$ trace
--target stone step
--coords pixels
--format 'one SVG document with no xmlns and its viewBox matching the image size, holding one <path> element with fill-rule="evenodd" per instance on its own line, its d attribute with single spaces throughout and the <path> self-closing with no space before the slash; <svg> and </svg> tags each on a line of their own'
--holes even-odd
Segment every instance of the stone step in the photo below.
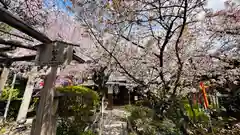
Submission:
<svg viewBox="0 0 240 135">
<path fill-rule="evenodd" d="M 115 123 L 105 124 L 104 123 L 104 128 L 117 128 L 115 127 L 123 128 L 127 127 L 127 123 L 125 122 L 113 122 Z"/>
</svg>

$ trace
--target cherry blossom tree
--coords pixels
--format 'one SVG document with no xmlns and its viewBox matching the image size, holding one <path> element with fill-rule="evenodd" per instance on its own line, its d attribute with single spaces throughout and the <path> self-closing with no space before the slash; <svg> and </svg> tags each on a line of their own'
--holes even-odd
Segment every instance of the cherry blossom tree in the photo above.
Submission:
<svg viewBox="0 0 240 135">
<path fill-rule="evenodd" d="M 228 40 L 222 38 L 227 38 L 226 34 L 232 32 L 231 39 L 234 31 L 236 35 L 237 27 L 237 13 L 232 13 L 237 11 L 238 6 L 234 5 L 230 6 L 227 12 L 221 11 L 217 13 L 207 13 L 206 22 L 201 22 L 199 18 L 203 18 L 201 14 L 206 11 L 202 9 L 206 1 L 173 1 L 165 2 L 131 1 L 118 1 L 114 0 L 110 1 L 82 1 L 80 0 L 72 1 L 73 5 L 70 10 L 76 14 L 75 18 L 53 8 L 56 4 L 56 0 L 48 1 L 48 7 L 52 7 L 53 11 L 44 12 L 46 21 L 43 28 L 40 29 L 53 39 L 58 38 L 76 43 L 82 45 L 76 49 L 78 54 L 84 54 L 102 65 L 107 65 L 111 68 L 126 75 L 132 81 L 146 87 L 154 87 L 154 89 L 163 89 L 159 91 L 167 91 L 175 95 L 177 91 L 180 92 L 183 88 L 179 88 L 179 84 L 190 83 L 188 80 L 192 80 L 192 74 L 205 74 L 212 71 L 206 70 L 215 65 L 219 64 L 213 64 L 217 57 L 216 55 L 207 55 L 209 51 L 216 50 L 216 41 L 221 37 L 221 41 Z M 32 6 L 33 11 L 37 14 L 43 13 L 43 9 L 40 1 L 31 1 L 24 1 L 24 3 Z M 228 31 L 217 25 L 211 25 L 207 22 L 217 23 L 221 26 L 220 22 L 227 21 L 222 17 L 219 21 L 220 16 L 227 16 L 229 23 L 225 23 L 226 25 L 231 22 L 233 29 L 228 26 Z M 192 69 L 193 63 L 197 63 L 197 70 Z M 214 40 L 209 41 L 206 37 L 214 37 Z M 219 36 L 222 31 L 226 31 L 224 36 Z M 74 19 L 81 21 L 81 27 Z M 29 15 L 34 17 L 33 13 Z"/>
<path fill-rule="evenodd" d="M 71 9 L 76 12 L 77 17 L 88 29 L 92 36 L 101 48 L 105 51 L 107 55 L 118 68 L 118 70 L 126 75 L 131 80 L 143 86 L 155 85 L 157 89 L 161 89 L 160 91 L 174 95 L 181 91 L 178 88 L 180 82 L 185 64 L 190 55 L 194 53 L 194 43 L 198 42 L 196 39 L 197 33 L 194 28 L 196 27 L 196 22 L 198 22 L 197 15 L 201 11 L 205 1 L 171 1 L 167 2 L 130 1 L 116 1 L 96 1 L 84 3 L 84 1 L 75 1 L 75 6 Z"/>
<path fill-rule="evenodd" d="M 220 79 L 216 79 L 220 81 L 218 81 L 214 78 L 217 83 L 219 89 L 224 93 L 233 92 L 239 89 L 239 81 L 240 52 L 239 47 L 240 49 L 239 42 L 239 25 L 240 27 L 239 13 L 240 9 L 238 4 L 234 3 L 234 1 L 228 1 L 225 3 L 226 9 L 219 11 L 215 13 L 210 13 L 208 18 L 207 16 L 206 21 L 206 22 L 208 34 L 211 40 L 211 42 L 217 44 L 217 46 L 215 46 L 215 51 L 213 51 L 210 55 L 210 56 L 214 62 L 215 68 L 210 68 L 213 72 L 211 73 L 218 74 L 218 75 Z"/>
<path fill-rule="evenodd" d="M 93 70 L 97 67 L 101 69 L 107 68 L 108 72 L 115 71 L 127 77 L 128 81 L 136 83 L 143 89 L 142 93 L 149 92 L 151 99 L 155 98 L 154 105 L 161 105 L 155 110 L 163 116 L 169 105 L 178 105 L 178 97 L 184 96 L 194 89 L 198 89 L 200 81 L 210 81 L 216 89 L 223 88 L 225 92 L 233 89 L 230 85 L 239 86 L 240 68 L 239 70 L 240 61 L 239 54 L 240 14 L 239 5 L 230 0 L 225 3 L 226 9 L 215 12 L 205 8 L 206 0 L 170 0 L 166 1 L 158 0 L 153 1 L 147 0 L 124 1 L 122 0 L 97 0 L 93 1 L 83 0 L 71 0 L 73 6 L 65 5 L 71 13 L 60 11 L 56 8 L 56 0 L 49 1 L 47 5 L 49 10 L 45 10 L 40 3 L 42 2 L 23 0 L 22 4 L 16 5 L 19 9 L 4 4 L 5 7 L 9 7 L 12 12 L 14 11 L 31 24 L 35 26 L 52 39 L 58 39 L 81 45 L 75 48 L 76 54 L 90 59 L 93 63 L 85 66 L 73 64 L 67 67 L 63 74 L 67 74 L 71 72 L 75 74 L 80 70 L 84 70 L 89 69 Z M 27 7 L 31 12 L 24 10 L 21 13 L 20 9 Z M 228 81 L 232 83 L 227 86 Z"/>
</svg>

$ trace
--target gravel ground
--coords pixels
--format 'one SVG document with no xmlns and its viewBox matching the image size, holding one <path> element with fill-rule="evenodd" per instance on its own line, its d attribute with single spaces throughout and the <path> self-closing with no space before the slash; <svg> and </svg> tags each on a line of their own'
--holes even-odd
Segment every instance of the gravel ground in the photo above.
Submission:
<svg viewBox="0 0 240 135">
<path fill-rule="evenodd" d="M 1 127 L 0 134 L 3 135 L 30 135 L 31 127 L 30 125 L 26 125 L 26 129 L 22 131 L 15 128 L 18 127 L 13 123 L 8 123 L 10 124 L 3 126 L 5 127 Z"/>
</svg>

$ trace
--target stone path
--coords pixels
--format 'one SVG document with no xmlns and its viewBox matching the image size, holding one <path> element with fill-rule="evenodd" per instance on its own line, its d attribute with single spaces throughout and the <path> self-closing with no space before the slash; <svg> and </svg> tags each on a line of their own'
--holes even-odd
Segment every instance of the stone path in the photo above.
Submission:
<svg viewBox="0 0 240 135">
<path fill-rule="evenodd" d="M 105 110 L 104 113 L 104 118 L 103 131 L 103 135 L 127 135 L 127 130 L 126 132 L 127 126 L 127 122 L 126 122 L 123 120 L 126 116 L 126 112 L 120 109 L 115 109 L 111 110 Z M 1 135 L 18 135 L 13 128 L 10 134 L 8 134 L 10 130 L 11 127 L 14 126 L 14 123 L 10 123 L 9 126 L 3 128 L 5 129 L 1 130 L 0 130 L 0 134 Z M 28 119 L 26 123 L 26 124 L 28 128 L 27 130 L 21 132 L 21 135 L 30 135 L 31 125 L 33 119 Z M 1 132 L 1 131 L 5 131 L 3 132 Z"/>
<path fill-rule="evenodd" d="M 103 134 L 106 135 L 127 135 L 127 130 L 126 132 L 127 126 L 127 122 L 123 121 L 123 120 L 125 117 L 125 112 L 121 110 L 117 109 L 112 109 L 114 110 L 106 110 L 104 113 L 104 119 Z"/>
</svg>

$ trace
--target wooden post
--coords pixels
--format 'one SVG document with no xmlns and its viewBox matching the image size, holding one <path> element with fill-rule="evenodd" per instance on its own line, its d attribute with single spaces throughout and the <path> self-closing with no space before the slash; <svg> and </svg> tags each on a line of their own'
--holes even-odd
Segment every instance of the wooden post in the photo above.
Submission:
<svg viewBox="0 0 240 135">
<path fill-rule="evenodd" d="M 219 98 L 218 100 L 219 96 L 217 95 L 219 95 L 217 91 L 215 94 L 215 98 L 216 106 L 217 110 L 218 110 L 220 106 L 219 105 Z"/>
<path fill-rule="evenodd" d="M 128 97 L 129 105 L 131 105 L 131 88 L 129 88 L 128 91 Z"/>
<path fill-rule="evenodd" d="M 7 104 L 5 109 L 4 118 L 4 122 L 6 120 L 8 111 L 10 104 L 12 96 L 12 91 L 13 91 L 16 79 L 16 74 L 14 74 L 13 80 L 11 85 L 10 94 L 9 95 Z"/>
<path fill-rule="evenodd" d="M 210 100 L 212 107 L 216 108 L 215 98 L 214 95 L 210 94 L 210 96 L 209 94 Z"/>
<path fill-rule="evenodd" d="M 9 71 L 10 71 L 9 67 L 6 67 L 6 65 L 3 69 L 0 80 L 0 97 L 1 95 L 3 90 L 6 84 L 7 78 L 8 80 Z"/>
<path fill-rule="evenodd" d="M 22 101 L 16 121 L 23 120 L 21 119 L 26 119 L 27 114 L 31 99 L 34 87 L 34 80 L 35 80 L 34 78 L 36 77 L 37 67 L 33 67 L 33 68 L 30 73 L 29 75 L 27 84 L 25 90 Z"/>
<path fill-rule="evenodd" d="M 38 108 L 36 120 L 34 124 L 34 129 L 32 129 L 31 135 L 56 135 L 56 114 L 58 101 L 54 99 L 55 91 L 54 87 L 58 68 L 58 65 L 62 65 L 65 61 L 64 54 L 64 49 L 65 45 L 58 42 L 54 42 L 53 44 L 45 45 L 41 46 L 38 51 L 38 56 L 37 54 L 36 60 L 37 64 L 42 65 L 50 65 L 51 67 L 51 71 L 47 75 L 44 81 L 44 85 L 42 91 L 41 89 L 40 103 Z M 71 48 L 70 48 L 68 53 L 70 53 Z M 70 58 L 69 61 L 71 60 Z"/>
<path fill-rule="evenodd" d="M 56 135 L 57 127 L 57 110 L 59 101 L 57 97 L 56 99 L 55 97 L 52 110 L 52 124 L 51 122 L 52 126 L 52 135 Z"/>
<path fill-rule="evenodd" d="M 128 104 L 131 105 L 131 91 L 133 91 L 133 86 L 131 85 L 126 85 L 126 89 L 128 90 Z"/>
<path fill-rule="evenodd" d="M 105 92 L 102 98 L 101 105 L 101 116 L 99 124 L 99 134 L 97 135 L 102 135 L 103 130 L 104 126 L 104 114 L 105 108 L 104 104 L 105 98 Z"/>
<path fill-rule="evenodd" d="M 36 121 L 35 125 L 34 126 L 35 128 L 32 134 L 33 135 L 52 135 L 54 130 L 56 125 L 52 123 L 56 122 L 56 120 L 53 120 L 53 114 L 54 114 L 53 110 L 54 94 L 55 92 L 53 87 L 55 82 L 57 71 L 57 66 L 52 66 L 51 69 L 50 73 L 47 75 L 44 81 L 44 86 L 42 90 L 41 91 L 41 95 L 40 102 L 37 114 Z"/>
<path fill-rule="evenodd" d="M 113 84 L 109 84 L 108 87 L 108 109 L 112 110 L 113 108 Z"/>
<path fill-rule="evenodd" d="M 59 101 L 57 96 L 55 99 L 54 97 L 52 112 L 52 124 L 51 122 L 52 126 L 52 135 L 56 135 L 57 127 L 57 113 L 58 105 Z M 57 71 L 57 75 L 61 74 L 60 73 L 60 69 L 58 66 Z"/>
</svg>

